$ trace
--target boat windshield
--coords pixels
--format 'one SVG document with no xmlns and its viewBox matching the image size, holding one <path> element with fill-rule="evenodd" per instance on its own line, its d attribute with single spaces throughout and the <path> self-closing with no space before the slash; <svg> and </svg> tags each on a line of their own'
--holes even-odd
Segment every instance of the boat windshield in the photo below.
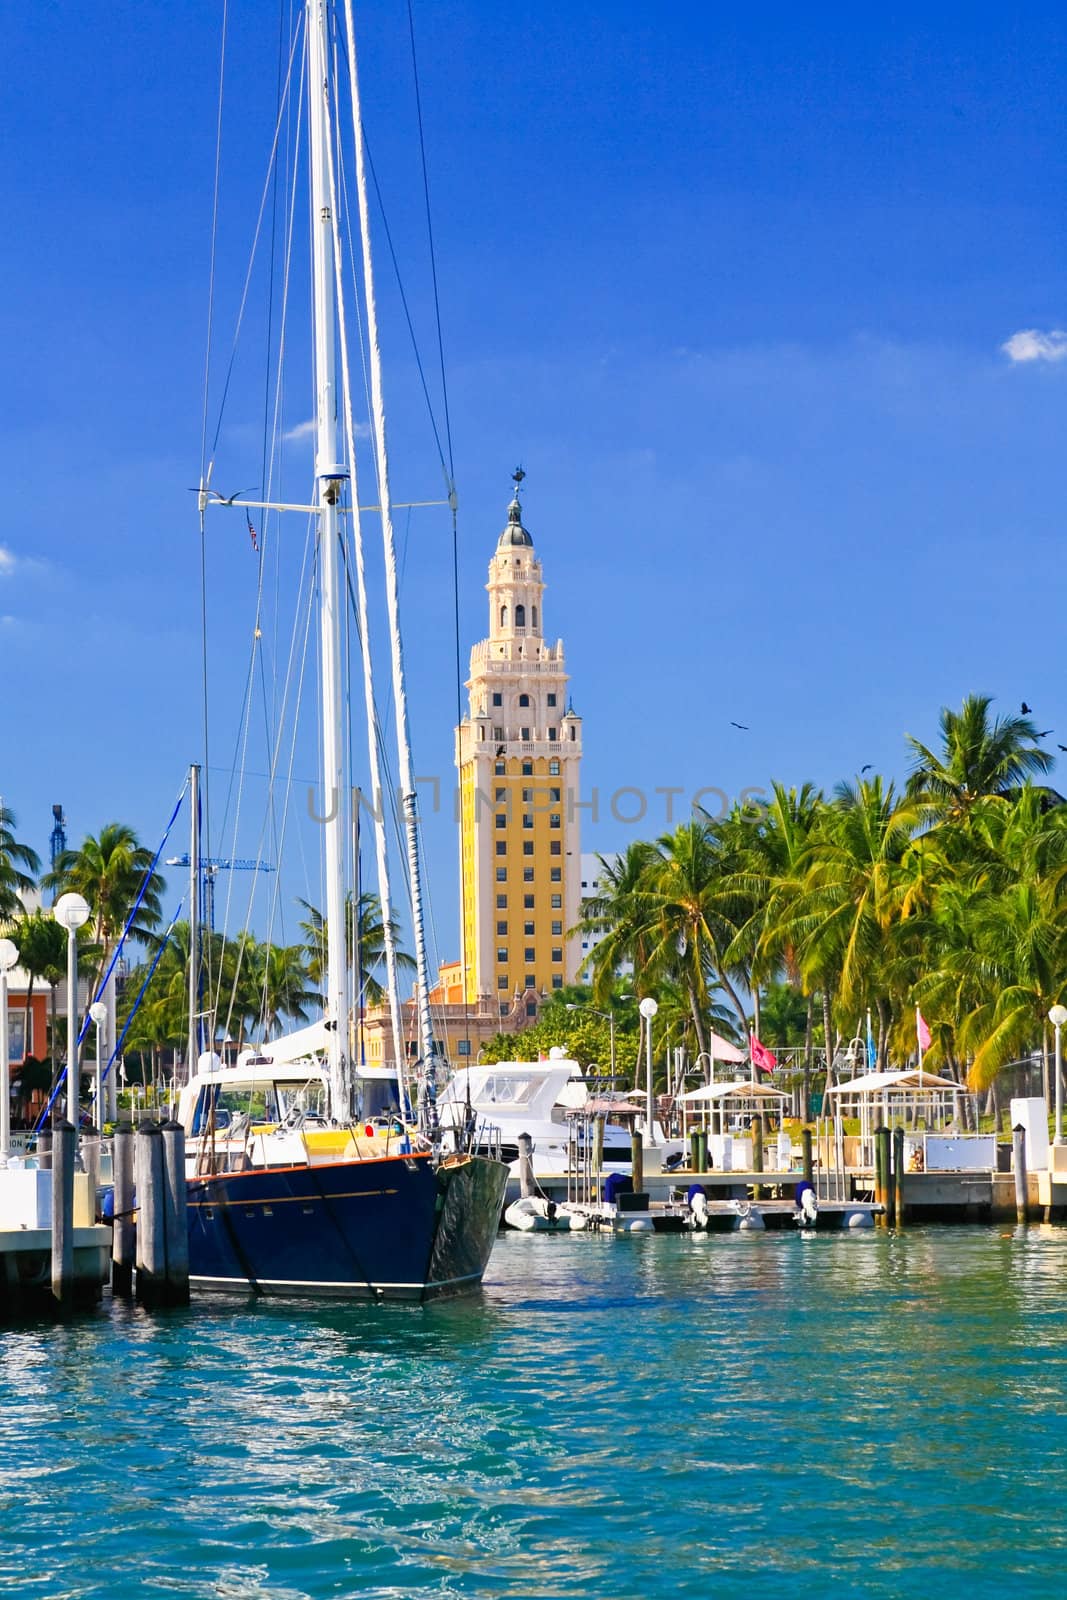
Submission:
<svg viewBox="0 0 1067 1600">
<path fill-rule="evenodd" d="M 324 1114 L 324 1090 L 321 1082 L 312 1081 L 307 1083 L 239 1085 L 235 1084 L 217 1084 L 203 1087 L 199 1093 L 190 1132 L 194 1135 L 207 1131 L 212 1105 L 215 1132 L 223 1133 L 236 1123 L 276 1125 L 284 1121 L 288 1115 L 298 1112 L 310 1117 Z"/>
<path fill-rule="evenodd" d="M 486 1079 L 479 1099 L 486 1100 L 498 1105 L 523 1105 L 529 1100 L 531 1088 L 531 1079 L 502 1075 L 490 1075 Z"/>
</svg>

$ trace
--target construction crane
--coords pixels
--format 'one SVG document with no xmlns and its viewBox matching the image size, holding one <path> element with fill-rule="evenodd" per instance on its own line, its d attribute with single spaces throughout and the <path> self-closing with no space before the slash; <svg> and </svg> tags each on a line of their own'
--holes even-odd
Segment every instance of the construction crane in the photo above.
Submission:
<svg viewBox="0 0 1067 1600">
<path fill-rule="evenodd" d="M 272 872 L 276 869 L 272 863 L 245 858 L 222 858 L 200 857 L 203 910 L 204 919 L 210 932 L 214 932 L 215 924 L 214 914 L 215 880 L 219 871 L 227 870 Z M 166 859 L 166 865 L 185 867 L 190 866 L 190 857 L 187 851 L 183 855 Z"/>
<path fill-rule="evenodd" d="M 66 820 L 62 803 L 52 805 L 53 825 L 50 837 L 50 862 L 52 869 L 56 868 L 58 858 L 66 851 L 67 845 Z"/>
</svg>

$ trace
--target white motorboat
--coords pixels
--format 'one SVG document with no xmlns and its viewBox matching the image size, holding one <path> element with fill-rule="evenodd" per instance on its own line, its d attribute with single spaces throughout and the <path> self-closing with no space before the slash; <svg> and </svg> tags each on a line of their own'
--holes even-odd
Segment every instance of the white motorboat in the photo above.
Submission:
<svg viewBox="0 0 1067 1600">
<path fill-rule="evenodd" d="M 543 1231 L 553 1232 L 582 1231 L 588 1226 L 588 1216 L 584 1211 L 566 1203 L 559 1203 L 541 1196 L 528 1196 L 520 1198 L 505 1208 L 504 1221 L 508 1227 L 522 1232 Z"/>
</svg>

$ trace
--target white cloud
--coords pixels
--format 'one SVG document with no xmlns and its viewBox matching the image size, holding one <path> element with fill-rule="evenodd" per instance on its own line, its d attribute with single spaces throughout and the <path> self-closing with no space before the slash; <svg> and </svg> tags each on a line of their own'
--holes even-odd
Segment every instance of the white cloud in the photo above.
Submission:
<svg viewBox="0 0 1067 1600">
<path fill-rule="evenodd" d="M 1036 361 L 1056 362 L 1067 359 L 1067 331 L 1056 329 L 1045 332 L 1035 329 L 1024 329 L 1016 332 L 1000 347 L 1013 363 L 1024 363 Z"/>
<path fill-rule="evenodd" d="M 16 565 L 16 559 L 12 551 L 4 545 L 0 545 L 0 577 L 10 576 L 14 572 Z"/>
<path fill-rule="evenodd" d="M 287 441 L 296 441 L 311 437 L 315 434 L 317 424 L 313 418 L 301 422 L 284 431 L 282 438 Z M 355 438 L 368 438 L 370 434 L 369 424 L 357 422 L 354 428 Z"/>
</svg>

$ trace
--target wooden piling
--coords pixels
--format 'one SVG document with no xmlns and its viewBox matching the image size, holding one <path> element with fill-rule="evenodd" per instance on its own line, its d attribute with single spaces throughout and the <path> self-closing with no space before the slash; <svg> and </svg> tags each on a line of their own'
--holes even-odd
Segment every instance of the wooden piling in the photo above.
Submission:
<svg viewBox="0 0 1067 1600">
<path fill-rule="evenodd" d="M 132 1125 L 124 1120 L 115 1127 L 113 1146 L 113 1218 L 112 1289 L 114 1294 L 128 1296 L 132 1294 L 136 1229 L 134 1213 L 134 1134 Z"/>
<path fill-rule="evenodd" d="M 699 1129 L 696 1135 L 697 1147 L 697 1170 L 702 1174 L 709 1170 L 708 1149 L 708 1134 L 706 1129 Z"/>
<path fill-rule="evenodd" d="M 521 1133 L 518 1137 L 518 1159 L 520 1194 L 522 1198 L 528 1198 L 533 1195 L 534 1189 L 532 1159 L 532 1137 L 527 1133 Z"/>
<path fill-rule="evenodd" d="M 37 1154 L 38 1166 L 40 1170 L 50 1170 L 52 1166 L 52 1129 L 45 1128 L 40 1130 L 37 1136 Z"/>
<path fill-rule="evenodd" d="M 73 1124 L 63 1121 L 54 1126 L 52 1134 L 51 1278 L 52 1294 L 62 1312 L 70 1311 L 74 1298 L 73 1213 L 74 1209 L 74 1179 L 77 1133 Z"/>
<path fill-rule="evenodd" d="M 185 1147 L 184 1128 L 172 1119 L 162 1126 L 162 1138 L 164 1169 L 164 1217 L 165 1239 L 166 1303 L 170 1305 L 184 1305 L 189 1303 L 189 1260 Z"/>
<path fill-rule="evenodd" d="M 82 1142 L 82 1161 L 85 1172 L 89 1175 L 90 1185 L 90 1205 L 91 1221 L 96 1222 L 96 1199 L 99 1182 L 101 1143 L 101 1134 L 91 1125 L 85 1132 Z"/>
<path fill-rule="evenodd" d="M 764 1169 L 764 1126 L 762 1114 L 754 1115 L 751 1122 L 752 1144 L 752 1168 L 755 1173 L 762 1173 Z M 755 1184 L 753 1192 L 754 1198 L 759 1199 L 763 1197 L 763 1185 Z"/>
<path fill-rule="evenodd" d="M 874 1137 L 875 1151 L 874 1198 L 875 1205 L 884 1208 L 877 1218 L 878 1225 L 884 1226 L 888 1224 L 889 1188 L 889 1130 L 882 1125 L 875 1129 Z"/>
<path fill-rule="evenodd" d="M 892 1142 L 893 1195 L 895 1225 L 899 1228 L 905 1226 L 905 1210 L 903 1189 L 904 1171 L 904 1141 L 905 1135 L 903 1125 L 893 1129 Z"/>
<path fill-rule="evenodd" d="M 813 1144 L 812 1131 L 808 1126 L 801 1129 L 802 1159 L 802 1166 L 803 1180 L 814 1187 L 813 1172 Z"/>
<path fill-rule="evenodd" d="M 1028 1221 L 1028 1181 L 1025 1139 L 1025 1128 L 1021 1124 L 1012 1129 L 1012 1162 L 1013 1166 L 1017 1223 L 1024 1224 Z"/>
<path fill-rule="evenodd" d="M 690 1171 L 697 1173 L 701 1171 L 700 1160 L 700 1133 L 699 1129 L 692 1129 L 689 1135 L 689 1161 Z"/>
<path fill-rule="evenodd" d="M 158 1124 L 149 1123 L 140 1125 L 135 1135 L 135 1155 L 134 1164 L 137 1195 L 136 1268 L 135 1286 L 137 1301 L 147 1305 L 158 1305 L 166 1299 L 166 1280 L 165 1178 L 162 1133 Z"/>
<path fill-rule="evenodd" d="M 632 1135 L 632 1186 L 635 1193 L 643 1192 L 644 1173 L 643 1168 L 643 1136 L 640 1130 L 634 1128 Z"/>
</svg>

